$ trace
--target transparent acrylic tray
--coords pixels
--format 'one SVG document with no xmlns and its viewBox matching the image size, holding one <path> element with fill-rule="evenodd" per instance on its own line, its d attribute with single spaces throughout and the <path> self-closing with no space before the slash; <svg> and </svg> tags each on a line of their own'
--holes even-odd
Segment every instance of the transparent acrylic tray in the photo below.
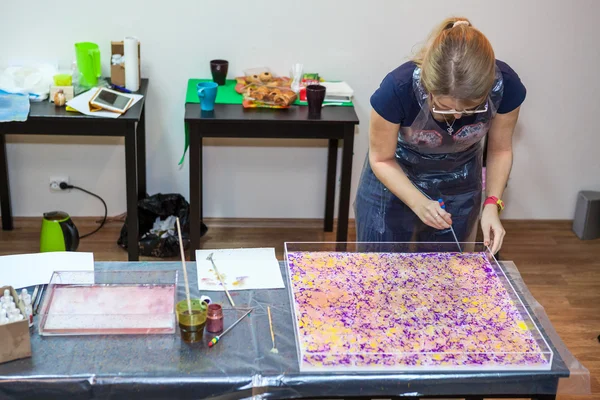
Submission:
<svg viewBox="0 0 600 400">
<path fill-rule="evenodd" d="M 74 335 L 133 334 L 168 334 L 176 332 L 176 317 L 175 312 L 177 280 L 177 270 L 169 271 L 92 271 L 54 272 L 47 290 L 39 317 L 39 334 L 45 336 Z"/>
<path fill-rule="evenodd" d="M 414 371 L 550 370 L 552 364 L 553 352 L 501 266 L 482 243 L 461 243 L 462 253 L 454 243 L 285 243 L 285 254 L 301 371 Z"/>
</svg>

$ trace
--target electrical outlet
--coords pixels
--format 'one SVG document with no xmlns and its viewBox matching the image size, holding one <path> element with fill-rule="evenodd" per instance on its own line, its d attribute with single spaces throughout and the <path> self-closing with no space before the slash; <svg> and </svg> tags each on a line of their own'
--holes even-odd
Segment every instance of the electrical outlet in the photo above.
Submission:
<svg viewBox="0 0 600 400">
<path fill-rule="evenodd" d="M 60 183 L 64 182 L 68 184 L 69 184 L 69 177 L 67 176 L 51 176 L 49 180 L 49 188 L 51 192 L 68 192 L 71 190 L 62 190 L 60 187 Z"/>
</svg>

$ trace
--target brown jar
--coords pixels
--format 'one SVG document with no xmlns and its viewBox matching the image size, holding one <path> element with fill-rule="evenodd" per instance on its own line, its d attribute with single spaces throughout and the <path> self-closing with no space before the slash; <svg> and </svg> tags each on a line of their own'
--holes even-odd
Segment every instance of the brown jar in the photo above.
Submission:
<svg viewBox="0 0 600 400">
<path fill-rule="evenodd" d="M 206 330 L 211 333 L 217 333 L 222 331 L 224 327 L 223 318 L 223 311 L 221 305 L 217 304 L 209 304 L 208 306 L 207 319 Z"/>
</svg>

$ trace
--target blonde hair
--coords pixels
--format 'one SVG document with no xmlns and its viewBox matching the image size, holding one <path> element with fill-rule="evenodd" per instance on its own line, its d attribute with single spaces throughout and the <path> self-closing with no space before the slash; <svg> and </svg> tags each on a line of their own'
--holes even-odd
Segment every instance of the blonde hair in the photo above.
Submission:
<svg viewBox="0 0 600 400">
<path fill-rule="evenodd" d="M 489 41 L 480 31 L 473 27 L 468 19 L 461 17 L 453 17 L 445 20 L 432 32 L 426 44 L 420 50 L 412 60 L 421 68 L 421 82 L 426 91 L 431 94 L 448 96 L 465 101 L 473 101 L 485 98 L 493 86 L 495 74 L 495 57 L 493 49 Z"/>
</svg>

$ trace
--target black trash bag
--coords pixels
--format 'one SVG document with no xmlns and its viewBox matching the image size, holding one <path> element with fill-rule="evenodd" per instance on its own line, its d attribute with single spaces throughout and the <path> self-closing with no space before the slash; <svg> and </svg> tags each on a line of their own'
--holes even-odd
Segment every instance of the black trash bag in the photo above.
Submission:
<svg viewBox="0 0 600 400">
<path fill-rule="evenodd" d="M 179 255 L 180 251 L 176 227 L 175 228 L 175 235 L 163 237 L 150 232 L 157 217 L 164 221 L 170 216 L 179 217 L 181 226 L 184 249 L 188 249 L 190 244 L 189 235 L 189 204 L 181 194 L 164 194 L 158 193 L 138 201 L 139 233 L 140 237 L 139 242 L 139 247 L 140 255 L 154 257 L 173 257 Z M 127 223 L 126 221 L 121 230 L 120 236 L 117 242 L 124 249 L 128 248 L 128 238 Z M 206 232 L 207 228 L 203 224 L 202 231 Z"/>
</svg>

